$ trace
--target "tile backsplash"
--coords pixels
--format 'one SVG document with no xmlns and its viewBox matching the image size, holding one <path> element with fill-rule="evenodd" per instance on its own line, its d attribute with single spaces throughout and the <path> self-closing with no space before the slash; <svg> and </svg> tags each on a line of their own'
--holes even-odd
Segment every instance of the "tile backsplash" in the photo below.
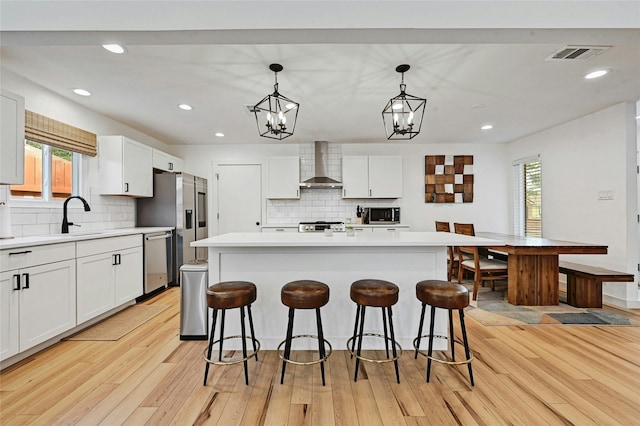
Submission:
<svg viewBox="0 0 640 426">
<path fill-rule="evenodd" d="M 325 189 L 301 189 L 299 200 L 266 200 L 266 224 L 296 224 L 300 222 L 324 220 L 329 221 L 345 221 L 349 217 L 355 222 L 357 206 L 375 207 L 380 206 L 399 206 L 397 199 L 342 199 L 342 193 L 340 188 L 329 188 Z M 302 181 L 314 176 L 315 160 L 314 155 L 314 143 L 309 144 L 300 144 L 300 175 Z M 341 181 L 342 157 L 342 148 L 340 144 L 330 144 L 326 165 L 328 177 Z"/>
</svg>

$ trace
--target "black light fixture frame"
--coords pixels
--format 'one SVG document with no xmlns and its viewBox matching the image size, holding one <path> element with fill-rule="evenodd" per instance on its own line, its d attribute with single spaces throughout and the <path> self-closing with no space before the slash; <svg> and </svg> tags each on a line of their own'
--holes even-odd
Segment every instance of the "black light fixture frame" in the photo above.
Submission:
<svg viewBox="0 0 640 426">
<path fill-rule="evenodd" d="M 255 115 L 259 134 L 262 137 L 281 140 L 293 135 L 295 128 L 299 107 L 298 103 L 280 94 L 278 90 L 277 73 L 283 70 L 283 65 L 273 63 L 268 68 L 275 73 L 275 77 L 274 92 L 266 96 L 254 106 L 253 111 Z"/>
<path fill-rule="evenodd" d="M 404 84 L 404 73 L 410 69 L 410 65 L 403 64 L 396 67 L 396 72 L 401 73 L 402 77 L 400 87 L 400 94 L 389 100 L 382 112 L 383 122 L 388 140 L 410 140 L 419 134 L 421 129 L 426 103 L 426 99 L 417 97 L 406 93 L 406 84 Z M 400 107 L 395 108 L 393 107 L 400 104 Z"/>
</svg>

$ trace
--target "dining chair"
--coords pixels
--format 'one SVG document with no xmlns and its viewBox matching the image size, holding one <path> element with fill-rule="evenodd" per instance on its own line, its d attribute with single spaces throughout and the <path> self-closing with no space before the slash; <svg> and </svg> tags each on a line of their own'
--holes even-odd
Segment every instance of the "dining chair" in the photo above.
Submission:
<svg viewBox="0 0 640 426">
<path fill-rule="evenodd" d="M 455 270 L 456 276 L 458 271 L 458 262 L 457 258 L 455 254 L 456 249 L 452 246 L 448 246 L 448 257 L 447 280 L 451 281 L 453 275 Z M 451 232 L 449 222 L 435 221 L 436 232 Z"/>
<path fill-rule="evenodd" d="M 481 257 L 477 246 L 457 246 L 459 270 L 458 271 L 458 283 L 462 283 L 462 276 L 464 269 L 473 272 L 474 276 L 474 286 L 472 299 L 477 301 L 477 295 L 479 287 L 485 281 L 490 281 L 492 290 L 495 289 L 494 281 L 500 279 L 507 279 L 508 275 L 508 267 L 506 262 L 498 260 Z M 473 224 L 454 223 L 455 233 L 464 235 L 475 236 L 475 233 Z M 472 257 L 465 260 L 464 255 Z"/>
</svg>

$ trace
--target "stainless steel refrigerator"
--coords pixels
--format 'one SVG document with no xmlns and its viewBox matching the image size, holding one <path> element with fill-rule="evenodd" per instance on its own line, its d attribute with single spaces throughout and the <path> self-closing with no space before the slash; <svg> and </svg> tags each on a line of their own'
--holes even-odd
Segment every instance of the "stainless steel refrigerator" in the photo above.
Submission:
<svg viewBox="0 0 640 426">
<path fill-rule="evenodd" d="M 153 198 L 138 198 L 136 202 L 136 226 L 167 226 L 174 227 L 174 241 L 169 267 L 170 284 L 179 284 L 179 270 L 183 264 L 196 260 L 206 260 L 208 256 L 207 248 L 190 248 L 190 242 L 208 237 L 207 216 L 207 179 L 183 173 L 155 172 L 154 177 Z"/>
</svg>

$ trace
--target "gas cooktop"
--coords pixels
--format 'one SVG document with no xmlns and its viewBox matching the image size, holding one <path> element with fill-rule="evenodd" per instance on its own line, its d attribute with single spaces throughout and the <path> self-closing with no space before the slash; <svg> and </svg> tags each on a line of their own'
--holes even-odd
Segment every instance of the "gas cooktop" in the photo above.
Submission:
<svg viewBox="0 0 640 426">
<path fill-rule="evenodd" d="M 322 232 L 326 229 L 330 229 L 336 232 L 345 232 L 345 226 L 343 222 L 316 221 L 317 222 L 299 222 L 299 232 Z"/>
</svg>

